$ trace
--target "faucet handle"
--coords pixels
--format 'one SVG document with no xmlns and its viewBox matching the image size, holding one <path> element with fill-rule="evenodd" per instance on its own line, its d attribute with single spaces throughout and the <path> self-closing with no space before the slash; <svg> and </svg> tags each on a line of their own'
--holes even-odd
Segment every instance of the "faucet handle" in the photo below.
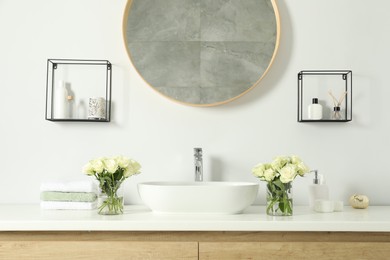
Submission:
<svg viewBox="0 0 390 260">
<path fill-rule="evenodd" d="M 202 148 L 194 148 L 194 156 L 202 156 Z"/>
</svg>

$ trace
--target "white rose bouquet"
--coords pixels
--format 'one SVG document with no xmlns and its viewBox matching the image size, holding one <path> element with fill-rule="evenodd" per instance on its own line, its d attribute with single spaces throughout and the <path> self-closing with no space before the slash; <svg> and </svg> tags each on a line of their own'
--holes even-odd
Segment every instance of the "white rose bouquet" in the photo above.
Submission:
<svg viewBox="0 0 390 260">
<path fill-rule="evenodd" d="M 89 161 L 83 168 L 83 173 L 84 173 L 90 176 L 94 176 L 99 182 L 99 186 L 102 193 L 106 198 L 99 206 L 99 213 L 102 214 L 111 214 L 110 215 L 123 213 L 123 196 L 118 196 L 117 192 L 124 180 L 133 175 L 140 173 L 141 165 L 134 160 L 121 156 L 108 158 L 104 157 Z"/>
<path fill-rule="evenodd" d="M 255 166 L 252 170 L 253 175 L 263 181 L 267 181 L 267 214 L 272 215 L 292 215 L 292 204 L 291 189 L 292 187 L 291 182 L 298 176 L 303 176 L 311 170 L 304 164 L 300 158 L 296 156 L 278 156 L 270 163 L 261 163 Z"/>
</svg>

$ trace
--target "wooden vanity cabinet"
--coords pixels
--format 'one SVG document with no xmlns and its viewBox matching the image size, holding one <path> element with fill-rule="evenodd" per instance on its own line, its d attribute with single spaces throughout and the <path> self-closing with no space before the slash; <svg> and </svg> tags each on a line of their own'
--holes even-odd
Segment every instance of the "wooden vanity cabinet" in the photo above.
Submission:
<svg viewBox="0 0 390 260">
<path fill-rule="evenodd" d="M 123 231 L 107 232 L 95 231 L 91 232 L 79 231 L 70 231 L 62 232 L 58 231 L 42 232 L 32 231 L 28 232 L 14 231 L 10 232 L 0 232 L 0 259 L 12 260 L 17 259 L 37 259 L 42 260 L 51 259 L 70 259 L 74 260 L 89 259 L 216 259 L 275 259 L 279 258 L 302 259 L 390 259 L 390 233 L 372 232 L 211 232 L 201 231 L 193 232 L 181 231 L 136 232 Z"/>
</svg>

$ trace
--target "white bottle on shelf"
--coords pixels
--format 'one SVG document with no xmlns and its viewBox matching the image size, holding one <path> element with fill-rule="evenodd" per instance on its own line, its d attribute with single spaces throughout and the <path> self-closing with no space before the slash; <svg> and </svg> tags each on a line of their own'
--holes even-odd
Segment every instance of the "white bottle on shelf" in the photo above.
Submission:
<svg viewBox="0 0 390 260">
<path fill-rule="evenodd" d="M 329 200 L 329 191 L 328 187 L 325 183 L 324 175 L 318 174 L 318 170 L 313 170 L 315 176 L 313 180 L 313 184 L 309 186 L 309 205 L 310 209 L 314 210 L 315 201 L 318 200 Z"/>
<path fill-rule="evenodd" d="M 67 90 L 65 86 L 65 82 L 61 80 L 59 80 L 56 85 L 54 90 L 53 109 L 54 118 L 57 119 L 67 119 L 69 115 L 68 114 L 68 106 L 67 108 L 68 102 L 67 97 L 68 95 Z"/>
<path fill-rule="evenodd" d="M 312 100 L 312 104 L 308 106 L 308 119 L 314 120 L 318 120 L 322 119 L 322 105 L 318 104 L 318 98 L 313 98 Z"/>
<path fill-rule="evenodd" d="M 80 119 L 87 119 L 87 108 L 85 103 L 84 100 L 80 100 L 78 103 L 77 108 L 77 118 Z"/>
<path fill-rule="evenodd" d="M 73 119 L 74 117 L 74 109 L 75 111 L 74 104 L 74 97 L 71 95 L 70 94 L 68 90 L 68 95 L 66 101 L 67 99 L 67 115 L 69 119 Z"/>
</svg>

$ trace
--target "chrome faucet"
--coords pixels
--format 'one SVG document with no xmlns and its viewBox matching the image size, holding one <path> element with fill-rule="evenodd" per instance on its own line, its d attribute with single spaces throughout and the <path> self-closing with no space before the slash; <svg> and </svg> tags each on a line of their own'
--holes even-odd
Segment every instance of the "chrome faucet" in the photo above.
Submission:
<svg viewBox="0 0 390 260">
<path fill-rule="evenodd" d="M 196 182 L 200 182 L 203 181 L 203 167 L 202 152 L 202 148 L 194 148 L 194 155 L 195 173 L 195 180 Z"/>
</svg>

